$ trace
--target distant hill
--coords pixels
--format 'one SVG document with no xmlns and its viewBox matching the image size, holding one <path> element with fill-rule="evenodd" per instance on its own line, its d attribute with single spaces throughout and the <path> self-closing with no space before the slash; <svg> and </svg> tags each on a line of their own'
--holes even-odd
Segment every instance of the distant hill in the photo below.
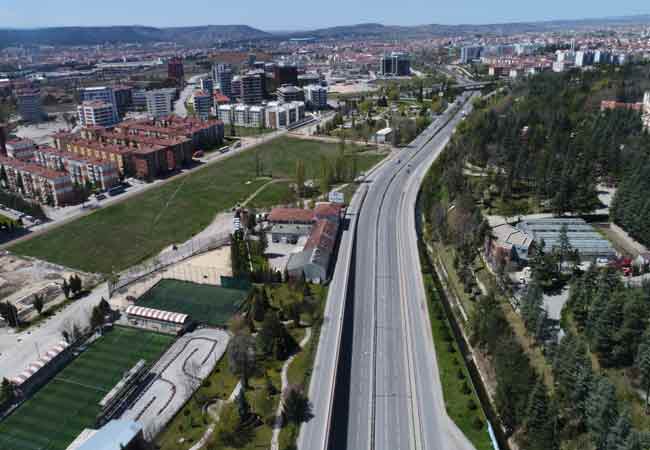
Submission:
<svg viewBox="0 0 650 450">
<path fill-rule="evenodd" d="M 452 36 L 467 34 L 486 34 L 497 35 L 560 30 L 580 29 L 590 27 L 641 24 L 650 24 L 650 15 L 638 15 L 632 16 L 595 19 L 565 20 L 534 22 L 520 22 L 497 24 L 483 24 L 477 25 L 467 24 L 451 25 L 433 24 L 413 26 L 401 26 L 385 25 L 377 23 L 367 23 L 352 25 L 331 27 L 320 29 L 290 33 L 289 37 L 311 37 L 319 39 L 339 38 L 401 38 L 405 39 Z"/>
<path fill-rule="evenodd" d="M 79 27 L 59 27 L 35 29 L 0 29 L 0 47 L 5 47 L 13 45 L 48 45 L 59 46 L 92 45 L 107 43 L 142 43 L 170 41 L 182 43 L 206 44 L 221 41 L 233 41 L 253 39 L 259 39 L 270 35 L 269 33 L 244 25 L 210 25 L 206 26 L 166 28 L 159 28 L 140 26 Z"/>
<path fill-rule="evenodd" d="M 378 39 L 408 39 L 464 35 L 465 34 L 500 35 L 531 32 L 539 32 L 613 26 L 617 25 L 650 24 L 650 15 L 633 16 L 593 19 L 473 25 L 467 24 L 452 25 L 432 24 L 413 26 L 400 26 L 371 23 L 331 27 L 307 31 L 271 33 L 245 25 L 214 25 L 187 27 L 160 28 L 140 26 L 78 27 L 59 27 L 35 29 L 0 29 L 0 47 L 15 45 L 52 45 L 57 46 L 94 45 L 106 43 L 130 43 L 175 42 L 183 44 L 208 45 L 217 42 L 296 38 L 335 39 L 347 38 L 352 39 Z"/>
</svg>

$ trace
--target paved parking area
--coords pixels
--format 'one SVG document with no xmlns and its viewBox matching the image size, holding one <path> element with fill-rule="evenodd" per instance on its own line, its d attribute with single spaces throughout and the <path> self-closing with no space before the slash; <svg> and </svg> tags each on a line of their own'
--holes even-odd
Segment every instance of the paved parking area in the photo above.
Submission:
<svg viewBox="0 0 650 450">
<path fill-rule="evenodd" d="M 177 340 L 174 344 L 163 356 L 152 370 L 156 375 L 156 379 L 151 385 L 123 415 L 122 418 L 137 420 L 143 424 L 146 436 L 158 433 L 177 413 L 200 385 L 203 380 L 209 375 L 225 352 L 230 337 L 228 333 L 222 330 L 214 329 L 200 329 L 186 335 Z"/>
<path fill-rule="evenodd" d="M 275 243 L 272 240 L 270 232 L 267 236 L 267 240 L 268 244 L 266 252 L 270 266 L 277 271 L 283 272 L 289 260 L 291 254 L 302 251 L 308 238 L 306 236 L 299 238 L 297 244 L 281 243 L 283 242 Z"/>
</svg>

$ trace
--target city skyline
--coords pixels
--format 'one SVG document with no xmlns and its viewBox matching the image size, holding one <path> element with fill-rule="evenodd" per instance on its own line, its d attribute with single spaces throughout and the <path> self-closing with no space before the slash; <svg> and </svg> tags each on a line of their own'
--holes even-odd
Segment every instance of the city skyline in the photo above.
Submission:
<svg viewBox="0 0 650 450">
<path fill-rule="evenodd" d="M 156 27 L 192 26 L 215 24 L 244 24 L 267 31 L 295 31 L 374 22 L 390 25 L 410 26 L 428 24 L 490 24 L 558 20 L 573 20 L 628 16 L 650 13 L 642 1 L 630 0 L 594 8 L 591 3 L 583 2 L 568 3 L 553 0 L 535 5 L 527 5 L 524 11 L 515 0 L 505 0 L 497 5 L 475 0 L 462 0 L 449 4 L 436 5 L 422 0 L 413 0 L 397 5 L 393 2 L 375 2 L 372 6 L 333 0 L 326 7 L 320 7 L 318 16 L 295 0 L 285 2 L 282 8 L 276 8 L 274 4 L 254 0 L 248 3 L 215 4 L 206 0 L 197 0 L 191 9 L 177 9 L 175 4 L 168 0 L 158 0 L 154 9 L 150 0 L 135 3 L 119 0 L 103 5 L 90 4 L 76 0 L 65 0 L 55 4 L 41 0 L 32 1 L 32 8 L 25 10 L 23 2 L 16 0 L 8 0 L 0 8 L 0 28 L 39 28 L 59 26 L 86 26 L 141 25 Z M 586 12 L 585 6 L 592 7 Z"/>
</svg>

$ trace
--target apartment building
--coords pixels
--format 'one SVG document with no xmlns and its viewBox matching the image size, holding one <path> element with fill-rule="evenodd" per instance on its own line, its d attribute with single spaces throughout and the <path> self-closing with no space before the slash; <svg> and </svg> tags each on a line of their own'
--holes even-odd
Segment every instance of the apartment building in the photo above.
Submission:
<svg viewBox="0 0 650 450">
<path fill-rule="evenodd" d="M 22 120 L 26 122 L 37 123 L 42 122 L 46 117 L 42 107 L 41 94 L 39 89 L 28 88 L 20 91 L 16 94 L 17 102 L 18 112 Z"/>
<path fill-rule="evenodd" d="M 133 88 L 129 86 L 123 85 L 117 85 L 113 87 L 113 91 L 115 96 L 116 104 L 117 109 L 120 116 L 124 116 L 127 110 L 133 106 Z"/>
<path fill-rule="evenodd" d="M 86 157 L 111 162 L 115 164 L 120 174 L 128 175 L 132 173 L 132 157 L 133 149 L 126 146 L 106 143 L 93 140 L 84 139 L 79 134 L 62 133 L 58 133 L 53 136 L 54 140 L 55 148 L 60 151 L 65 151 L 82 157 Z"/>
<path fill-rule="evenodd" d="M 645 95 L 643 97 L 643 126 L 646 130 L 650 130 L 650 91 L 646 91 Z"/>
<path fill-rule="evenodd" d="M 167 174 L 191 163 L 194 150 L 203 146 L 217 146 L 223 142 L 223 122 L 215 120 L 184 119 L 170 116 L 163 119 L 157 119 L 122 122 L 112 129 L 98 128 L 86 128 L 78 134 L 59 133 L 54 136 L 56 148 L 84 157 L 90 157 L 115 163 L 120 174 L 131 175 L 148 180 Z"/>
<path fill-rule="evenodd" d="M 304 120 L 305 116 L 305 106 L 304 102 L 292 102 L 290 103 L 268 102 L 265 112 L 265 121 L 266 127 L 275 129 L 288 128 Z"/>
<path fill-rule="evenodd" d="M 194 110 L 196 114 L 200 119 L 205 120 L 209 119 L 210 114 L 214 103 L 214 99 L 211 93 L 207 91 L 196 91 L 193 96 L 193 104 Z"/>
<path fill-rule="evenodd" d="M 170 115 L 173 111 L 173 102 L 176 96 L 176 88 L 167 88 L 165 89 L 160 89 L 148 91 L 145 94 L 148 113 L 155 119 Z"/>
<path fill-rule="evenodd" d="M 21 160 L 26 161 L 32 158 L 36 147 L 36 145 L 32 140 L 28 139 L 20 138 L 10 140 L 5 143 L 6 153 L 7 157 Z"/>
<path fill-rule="evenodd" d="M 233 76 L 232 67 L 228 64 L 218 63 L 213 65 L 212 72 L 212 79 L 214 83 L 213 89 L 218 89 L 224 95 L 230 98 L 233 96 L 232 90 L 232 86 Z"/>
<path fill-rule="evenodd" d="M 83 88 L 79 90 L 79 95 L 82 106 L 85 103 L 90 104 L 93 102 L 99 102 L 112 105 L 112 118 L 109 120 L 113 123 L 117 123 L 119 120 L 117 96 L 113 87 L 109 86 L 99 86 L 93 87 Z M 124 95 L 122 91 L 120 95 Z"/>
<path fill-rule="evenodd" d="M 236 105 L 232 104 L 223 104 L 216 107 L 217 118 L 221 121 L 226 125 L 234 124 L 234 111 Z"/>
<path fill-rule="evenodd" d="M 383 76 L 410 76 L 410 59 L 407 53 L 393 52 L 391 54 L 381 56 L 380 61 L 379 74 Z"/>
<path fill-rule="evenodd" d="M 480 58 L 483 51 L 483 46 L 466 46 L 461 48 L 460 59 L 461 64 L 467 64 L 475 60 Z"/>
<path fill-rule="evenodd" d="M 317 73 L 307 73 L 298 75 L 297 80 L 297 86 L 301 87 L 305 87 L 311 85 L 319 85 L 321 82 L 321 76 Z"/>
<path fill-rule="evenodd" d="M 304 93 L 306 105 L 312 110 L 322 110 L 328 107 L 328 88 L 320 85 L 309 85 L 304 88 Z"/>
<path fill-rule="evenodd" d="M 288 85 L 298 85 L 298 68 L 294 65 L 278 64 L 273 67 L 273 77 L 277 86 Z"/>
<path fill-rule="evenodd" d="M 200 90 L 211 94 L 214 90 L 214 83 L 212 78 L 206 77 L 205 78 L 201 78 L 199 81 Z"/>
<path fill-rule="evenodd" d="M 277 89 L 277 97 L 278 101 L 287 103 L 295 101 L 305 101 L 305 94 L 303 90 L 293 85 L 288 85 L 286 84 Z"/>
<path fill-rule="evenodd" d="M 265 73 L 252 72 L 241 77 L 241 91 L 240 98 L 242 103 L 247 104 L 259 104 L 264 100 L 265 84 Z"/>
<path fill-rule="evenodd" d="M 119 120 L 115 106 L 106 102 L 98 100 L 92 101 L 85 101 L 77 107 L 78 118 L 79 124 L 85 127 L 111 127 L 118 123 Z"/>
<path fill-rule="evenodd" d="M 62 151 L 48 147 L 43 147 L 36 150 L 34 154 L 34 161 L 41 166 L 57 171 L 67 172 L 72 180 L 73 184 L 84 185 L 91 185 L 103 190 L 107 190 L 118 184 L 120 180 L 118 169 L 115 163 L 91 157 L 82 157 L 70 152 Z"/>
<path fill-rule="evenodd" d="M 76 202 L 76 197 L 71 179 L 67 172 L 54 170 L 32 163 L 0 156 L 0 166 L 6 175 L 6 188 L 19 194 L 26 198 L 33 199 L 39 202 L 53 206 L 60 206 Z"/>
<path fill-rule="evenodd" d="M 169 60 L 167 65 L 168 71 L 168 78 L 175 80 L 178 84 L 182 84 L 184 81 L 184 69 L 183 60 L 179 57 L 174 57 Z"/>
</svg>

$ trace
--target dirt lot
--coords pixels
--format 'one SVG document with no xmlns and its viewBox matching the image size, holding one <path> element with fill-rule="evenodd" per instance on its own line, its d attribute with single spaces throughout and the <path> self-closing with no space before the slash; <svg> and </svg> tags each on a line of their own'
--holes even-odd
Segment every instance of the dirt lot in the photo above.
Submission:
<svg viewBox="0 0 650 450">
<path fill-rule="evenodd" d="M 64 299 L 61 288 L 64 278 L 68 278 L 73 274 L 77 274 L 82 278 L 84 285 L 99 281 L 95 276 L 81 273 L 59 266 L 42 261 L 16 256 L 6 252 L 0 254 L 0 301 L 9 301 L 17 306 L 21 318 L 28 319 L 34 313 L 32 305 L 34 293 L 43 295 L 46 305 L 52 305 Z"/>
</svg>

